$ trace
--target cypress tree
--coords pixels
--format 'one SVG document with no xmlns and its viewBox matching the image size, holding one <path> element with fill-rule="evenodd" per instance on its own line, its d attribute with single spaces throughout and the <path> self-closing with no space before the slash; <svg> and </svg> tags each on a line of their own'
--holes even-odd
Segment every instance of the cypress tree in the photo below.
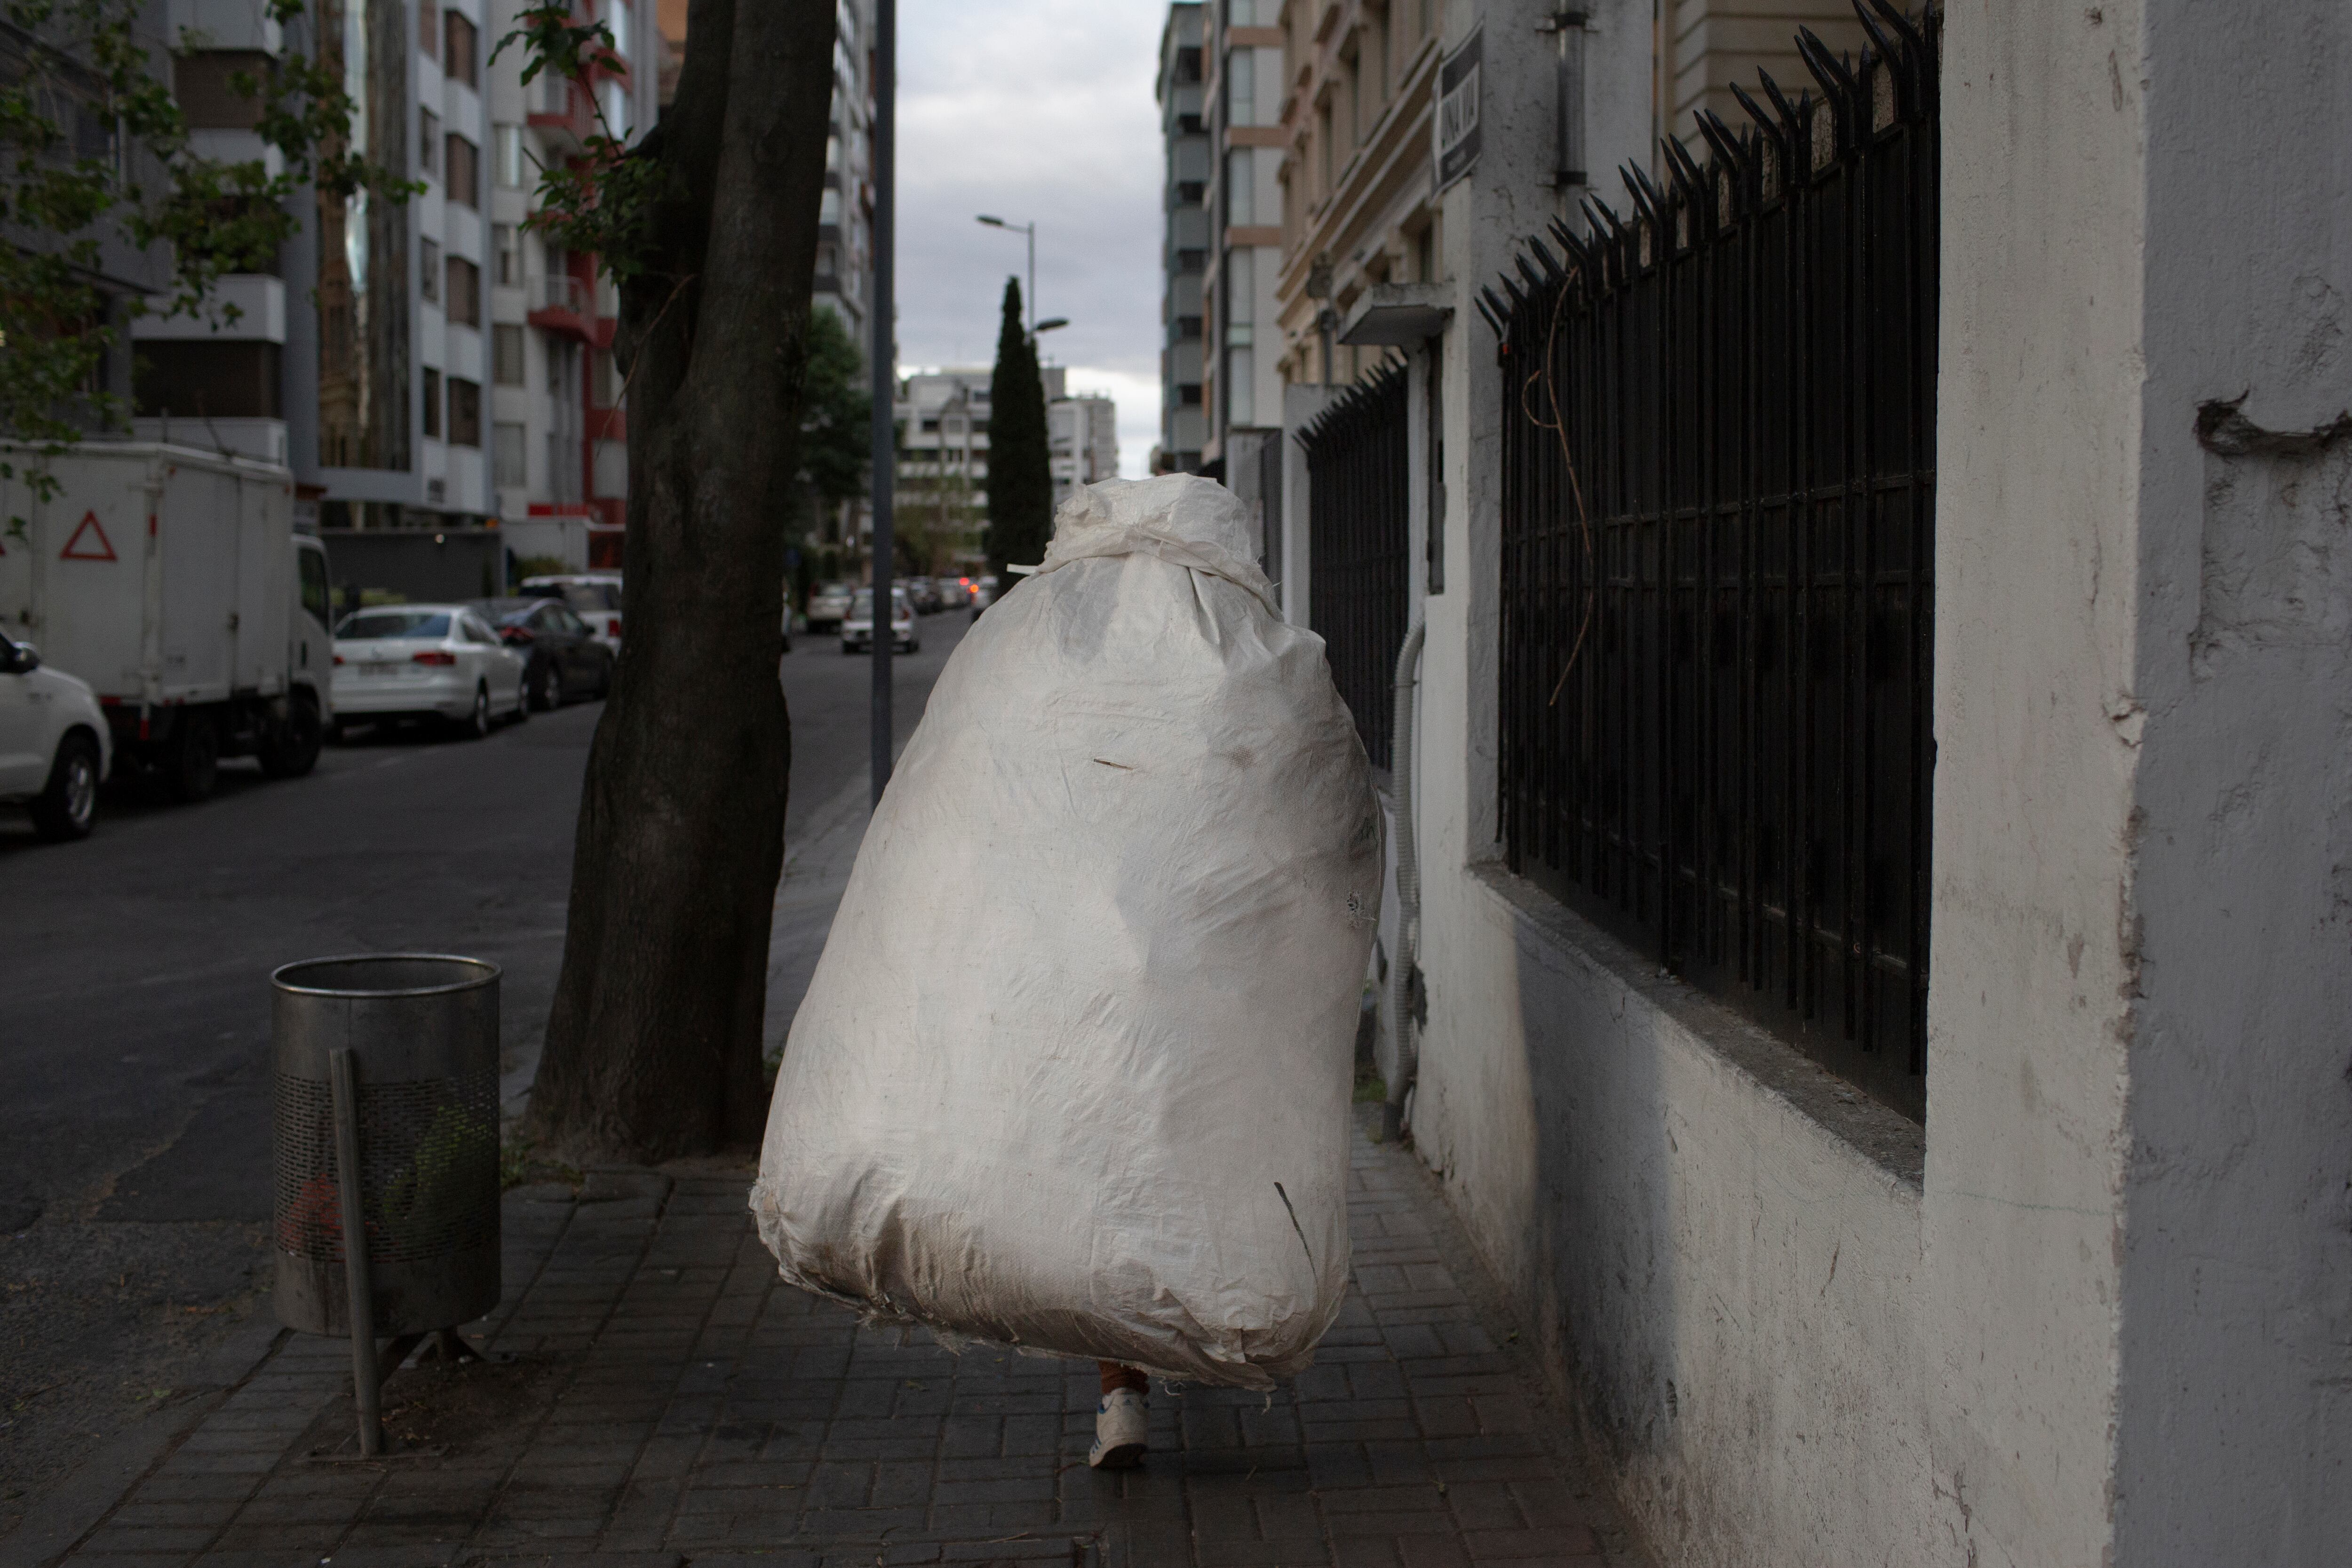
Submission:
<svg viewBox="0 0 2352 1568">
<path fill-rule="evenodd" d="M 990 568 L 999 578 L 1001 593 L 1013 585 L 1008 563 L 1034 564 L 1041 560 L 1051 536 L 1052 490 L 1046 411 L 1034 343 L 1024 327 L 1022 298 L 1017 279 L 1007 279 L 997 355 L 992 376 L 986 497 L 989 521 L 986 547 Z"/>
</svg>

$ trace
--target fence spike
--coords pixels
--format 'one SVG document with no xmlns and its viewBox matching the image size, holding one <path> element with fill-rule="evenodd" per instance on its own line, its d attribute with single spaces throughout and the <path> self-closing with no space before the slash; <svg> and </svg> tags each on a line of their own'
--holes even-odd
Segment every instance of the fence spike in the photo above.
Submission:
<svg viewBox="0 0 2352 1568">
<path fill-rule="evenodd" d="M 1848 106 L 1859 100 L 1860 87 L 1847 65 L 1842 61 L 1811 28 L 1800 26 L 1797 35 L 1799 55 L 1821 86 L 1824 96 L 1839 114 L 1841 132 L 1851 121 Z"/>
<path fill-rule="evenodd" d="M 1935 59 L 1925 29 L 1900 7 L 1886 0 L 1870 0 L 1870 4 L 1901 41 L 1906 64 L 1915 79 L 1924 86 L 1923 98 L 1932 93 Z"/>
<path fill-rule="evenodd" d="M 1507 336 L 1503 324 L 1496 319 L 1480 296 L 1473 296 L 1472 300 L 1474 308 L 1489 327 L 1499 337 Z"/>
<path fill-rule="evenodd" d="M 1508 273 L 1501 275 L 1499 279 L 1505 291 L 1511 300 L 1514 309 L 1528 302 L 1528 297 L 1521 292 L 1517 283 Z"/>
<path fill-rule="evenodd" d="M 1696 205 L 1706 184 L 1705 173 L 1677 138 L 1668 137 L 1662 140 L 1662 145 L 1666 153 L 1670 175 L 1687 199 Z"/>
<path fill-rule="evenodd" d="M 1916 116 L 1916 91 L 1912 73 L 1901 49 L 1874 19 L 1864 0 L 1850 0 L 1858 21 L 1871 39 L 1880 68 L 1889 72 L 1894 88 L 1897 118 L 1908 121 Z"/>
<path fill-rule="evenodd" d="M 1806 140 L 1803 110 L 1801 102 L 1793 106 L 1769 72 L 1759 68 L 1759 80 L 1780 119 L 1787 137 L 1785 147 L 1792 152 Z"/>
<path fill-rule="evenodd" d="M 1512 314 L 1511 310 L 1501 297 L 1496 294 L 1491 288 L 1482 285 L 1478 296 L 1486 305 L 1493 316 L 1499 321 L 1507 321 Z"/>
<path fill-rule="evenodd" d="M 1528 282 L 1531 296 L 1541 292 L 1549 286 L 1547 279 L 1529 260 L 1526 253 L 1522 252 L 1514 258 L 1517 268 Z"/>
<path fill-rule="evenodd" d="M 1731 128 L 1710 110 L 1701 109 L 1696 112 L 1696 119 L 1698 129 L 1727 172 L 1735 175 L 1747 174 L 1747 158 L 1745 151 L 1738 143 Z"/>
<path fill-rule="evenodd" d="M 1530 237 L 1528 244 L 1549 281 L 1556 284 L 1566 278 L 1566 269 L 1543 243 L 1540 237 Z"/>
<path fill-rule="evenodd" d="M 1549 226 L 1557 241 L 1561 245 L 1565 258 L 1572 268 L 1581 271 L 1590 271 L 1593 252 L 1584 239 L 1575 234 L 1561 218 L 1555 216 L 1549 220 Z"/>
<path fill-rule="evenodd" d="M 1784 165 L 1788 144 L 1781 127 L 1775 122 L 1775 118 L 1760 105 L 1739 85 L 1732 83 L 1729 89 L 1749 118 L 1759 137 L 1769 141 Z"/>
<path fill-rule="evenodd" d="M 1634 166 L 1628 164 L 1621 167 L 1621 175 L 1641 217 L 1662 230 L 1664 226 L 1663 199 L 1653 203 L 1648 179 Z"/>
</svg>

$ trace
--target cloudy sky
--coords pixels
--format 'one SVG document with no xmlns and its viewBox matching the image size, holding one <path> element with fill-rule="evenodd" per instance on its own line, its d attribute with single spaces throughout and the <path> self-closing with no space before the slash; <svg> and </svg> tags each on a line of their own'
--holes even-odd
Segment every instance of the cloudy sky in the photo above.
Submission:
<svg viewBox="0 0 2352 1568">
<path fill-rule="evenodd" d="M 1038 317 L 1066 316 L 1073 324 L 1042 340 L 1048 356 L 1067 366 L 1071 391 L 1107 391 L 1118 400 L 1121 472 L 1141 478 L 1157 433 L 1160 150 L 1153 84 L 1165 0 L 898 0 L 898 289 L 901 367 L 986 364 L 992 361 L 1004 279 L 1025 268 L 1023 237 L 978 226 L 979 213 L 1037 225 Z"/>
</svg>

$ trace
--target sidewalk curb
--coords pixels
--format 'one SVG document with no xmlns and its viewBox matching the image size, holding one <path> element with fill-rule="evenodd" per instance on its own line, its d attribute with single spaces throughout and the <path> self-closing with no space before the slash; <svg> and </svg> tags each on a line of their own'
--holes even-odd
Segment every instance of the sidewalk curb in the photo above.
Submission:
<svg viewBox="0 0 2352 1568">
<path fill-rule="evenodd" d="M 292 1331 L 280 1327 L 265 1309 L 257 1318 L 238 1330 L 204 1363 L 189 1390 L 199 1396 L 161 1408 L 113 1437 L 61 1483 L 30 1507 L 14 1530 L 0 1539 L 0 1563 L 45 1566 L 57 1561 L 105 1520 L 175 1447 L 267 1363 Z"/>
</svg>

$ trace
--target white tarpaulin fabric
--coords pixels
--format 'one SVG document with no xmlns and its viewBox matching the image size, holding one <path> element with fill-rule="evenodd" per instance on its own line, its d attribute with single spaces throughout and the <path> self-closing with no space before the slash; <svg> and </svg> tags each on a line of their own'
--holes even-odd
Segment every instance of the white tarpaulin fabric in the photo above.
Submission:
<svg viewBox="0 0 2352 1568">
<path fill-rule="evenodd" d="M 782 1059 L 751 1207 L 788 1282 L 950 1335 L 1126 1363 L 1174 1377 L 1258 1388 L 1303 1369 L 1340 1306 L 1349 1267 L 1345 1194 L 1354 1028 L 1382 881 L 1381 823 L 1364 752 L 1314 635 L 1277 618 L 1236 497 L 1202 478 L 1176 476 L 1086 487 L 1063 505 L 1043 568 L 986 612 L 949 662 L 872 822 Z"/>
</svg>

